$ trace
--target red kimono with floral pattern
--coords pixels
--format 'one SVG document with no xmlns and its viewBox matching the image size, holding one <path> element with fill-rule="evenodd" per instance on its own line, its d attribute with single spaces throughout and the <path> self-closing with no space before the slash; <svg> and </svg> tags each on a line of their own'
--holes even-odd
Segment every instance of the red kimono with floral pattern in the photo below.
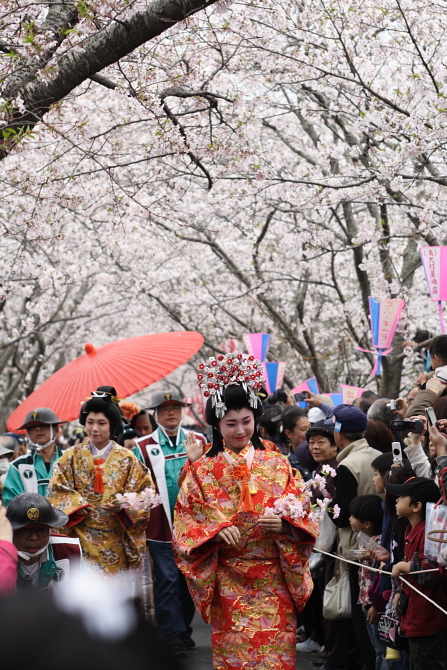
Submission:
<svg viewBox="0 0 447 670">
<path fill-rule="evenodd" d="M 312 591 L 312 582 L 308 565 L 308 558 L 319 530 L 306 516 L 296 521 L 286 517 L 288 534 L 273 533 L 258 526 L 249 529 L 280 496 L 289 494 L 308 499 L 301 476 L 291 469 L 286 457 L 276 452 L 256 449 L 253 458 L 250 486 L 255 512 L 238 511 L 242 485 L 233 475 L 234 468 L 221 453 L 214 457 L 204 456 L 191 465 L 182 485 L 175 509 L 173 542 L 179 568 L 186 577 L 191 595 L 203 619 L 212 624 L 213 668 L 217 670 L 291 670 L 295 668 L 296 612 L 302 610 Z M 236 524 L 243 536 L 236 548 L 213 539 L 222 528 Z M 235 459 L 245 456 L 246 449 L 237 457 L 232 454 Z"/>
</svg>

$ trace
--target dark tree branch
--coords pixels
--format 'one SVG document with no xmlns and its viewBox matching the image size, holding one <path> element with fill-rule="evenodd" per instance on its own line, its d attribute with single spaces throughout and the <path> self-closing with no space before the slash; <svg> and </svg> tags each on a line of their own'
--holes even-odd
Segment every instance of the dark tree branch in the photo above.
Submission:
<svg viewBox="0 0 447 670">
<path fill-rule="evenodd" d="M 52 105 L 62 100 L 78 86 L 91 77 L 130 53 L 143 44 L 166 31 L 167 29 L 203 9 L 214 4 L 217 0 L 156 0 L 142 11 L 137 12 L 125 21 L 114 21 L 85 40 L 83 47 L 69 52 L 62 56 L 58 62 L 58 73 L 52 81 L 43 83 L 34 76 L 36 71 L 42 67 L 41 59 L 36 59 L 26 70 L 20 69 L 11 78 L 2 96 L 10 99 L 18 95 L 24 100 L 26 110 L 23 114 L 16 110 L 7 126 L 2 127 L 3 131 L 12 130 L 15 135 L 10 142 L 5 141 L 0 148 L 0 160 L 7 156 L 10 151 L 20 139 L 21 135 L 17 136 L 17 130 L 29 131 L 40 121 Z M 72 10 L 72 5 L 63 6 Z"/>
</svg>

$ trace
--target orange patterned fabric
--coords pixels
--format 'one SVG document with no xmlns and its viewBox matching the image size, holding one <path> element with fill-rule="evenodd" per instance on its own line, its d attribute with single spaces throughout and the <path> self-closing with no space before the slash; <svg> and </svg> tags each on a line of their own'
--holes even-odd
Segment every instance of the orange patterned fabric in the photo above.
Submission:
<svg viewBox="0 0 447 670">
<path fill-rule="evenodd" d="M 295 669 L 296 611 L 302 610 L 313 588 L 307 561 L 319 529 L 305 517 L 296 522 L 288 518 L 290 534 L 278 534 L 263 530 L 259 525 L 248 530 L 280 496 L 289 494 L 308 499 L 301 477 L 293 472 L 286 458 L 277 452 L 256 450 L 250 472 L 258 492 L 250 495 L 254 510 L 248 513 L 239 508 L 242 482 L 234 476 L 234 468 L 221 453 L 212 458 L 204 456 L 188 468 L 175 508 L 173 537 L 178 566 L 187 579 L 190 592 L 204 620 L 212 623 L 213 665 L 214 670 L 291 670 Z M 241 540 L 236 547 L 216 542 L 215 537 L 221 529 L 235 524 L 241 532 Z"/>
</svg>

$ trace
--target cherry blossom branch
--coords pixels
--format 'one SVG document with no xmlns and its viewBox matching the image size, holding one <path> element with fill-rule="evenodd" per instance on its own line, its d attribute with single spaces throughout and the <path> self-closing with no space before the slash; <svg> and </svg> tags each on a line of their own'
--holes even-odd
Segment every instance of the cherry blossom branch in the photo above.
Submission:
<svg viewBox="0 0 447 670">
<path fill-rule="evenodd" d="M 216 0 L 156 0 L 143 10 L 137 11 L 124 21 L 110 23 L 102 30 L 88 38 L 80 50 L 71 50 L 59 59 L 57 75 L 50 81 L 42 82 L 35 79 L 36 64 L 31 65 L 27 70 L 12 77 L 4 94 L 8 99 L 19 95 L 24 102 L 24 111 L 15 110 L 12 120 L 1 130 L 5 131 L 12 130 L 17 136 L 17 130 L 23 128 L 29 131 L 40 121 L 51 106 L 62 100 L 72 91 L 83 82 L 106 67 L 116 62 L 143 44 L 164 32 L 170 27 L 216 2 Z M 4 142 L 0 152 L 0 160 L 4 158 L 22 137 L 18 137 L 11 145 Z"/>
</svg>

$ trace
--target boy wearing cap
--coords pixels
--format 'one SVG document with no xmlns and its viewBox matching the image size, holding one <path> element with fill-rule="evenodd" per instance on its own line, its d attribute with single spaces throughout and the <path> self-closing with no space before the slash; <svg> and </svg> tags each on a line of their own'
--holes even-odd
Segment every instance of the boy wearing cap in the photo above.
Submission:
<svg viewBox="0 0 447 670">
<path fill-rule="evenodd" d="M 33 410 L 26 415 L 24 422 L 19 430 L 26 429 L 31 447 L 31 451 L 16 459 L 11 463 L 7 473 L 2 492 L 3 505 L 7 506 L 14 497 L 25 492 L 37 493 L 45 497 L 51 476 L 54 464 L 61 456 L 62 452 L 55 442 L 59 429 L 60 420 L 50 408 L 41 407 Z"/>
<path fill-rule="evenodd" d="M 442 578 L 439 572 L 427 572 L 412 576 L 407 573 L 434 568 L 438 565 L 424 558 L 425 525 L 426 503 L 431 502 L 436 503 L 441 496 L 440 490 L 432 480 L 422 477 L 415 477 L 402 484 L 386 484 L 386 490 L 397 497 L 396 504 L 396 513 L 410 520 L 405 535 L 404 560 L 396 564 L 392 571 L 392 577 L 397 578 L 401 575 L 411 584 L 444 609 L 447 609 L 447 600 L 442 587 Z M 394 606 L 397 614 L 401 616 L 401 631 L 409 640 L 410 670 L 444 670 L 446 654 L 445 632 L 447 628 L 447 617 L 436 607 L 402 581 L 399 587 L 399 592 L 395 594 Z"/>
</svg>

